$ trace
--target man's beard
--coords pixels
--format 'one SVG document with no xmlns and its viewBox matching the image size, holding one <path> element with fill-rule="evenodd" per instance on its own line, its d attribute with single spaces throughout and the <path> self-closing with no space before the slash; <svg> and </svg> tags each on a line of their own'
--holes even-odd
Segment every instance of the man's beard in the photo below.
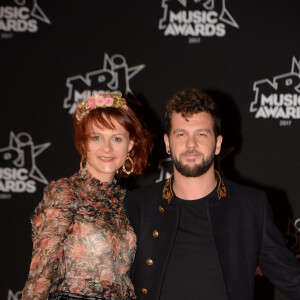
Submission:
<svg viewBox="0 0 300 300">
<path fill-rule="evenodd" d="M 206 157 L 200 152 L 193 150 L 189 150 L 181 154 L 180 155 L 178 160 L 173 154 L 171 148 L 170 149 L 170 154 L 174 165 L 177 171 L 186 177 L 198 177 L 204 174 L 209 170 L 212 165 L 214 161 L 215 154 L 215 146 L 213 150 L 208 157 Z M 203 157 L 203 161 L 200 163 L 192 166 L 181 162 L 180 158 L 184 155 L 189 153 L 195 153 L 200 155 Z"/>
</svg>

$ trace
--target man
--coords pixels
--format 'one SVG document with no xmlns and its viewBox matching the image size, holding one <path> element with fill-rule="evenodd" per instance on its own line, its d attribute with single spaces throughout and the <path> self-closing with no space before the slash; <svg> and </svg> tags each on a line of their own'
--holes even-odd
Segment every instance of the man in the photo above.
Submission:
<svg viewBox="0 0 300 300">
<path fill-rule="evenodd" d="M 300 265 L 292 254 L 286 247 L 280 233 L 272 221 L 271 212 L 264 193 L 251 188 L 242 186 L 222 178 L 214 169 L 214 156 L 220 153 L 222 141 L 220 119 L 216 105 L 209 96 L 197 90 L 181 90 L 167 103 L 166 120 L 166 132 L 164 139 L 167 153 L 171 155 L 174 167 L 174 174 L 168 180 L 129 193 L 125 201 L 127 211 L 138 238 L 138 244 L 135 262 L 132 268 L 132 278 L 138 299 L 161 300 L 201 300 L 249 300 L 253 299 L 253 292 L 255 271 L 258 264 L 274 285 L 292 300 L 300 300 Z"/>
</svg>

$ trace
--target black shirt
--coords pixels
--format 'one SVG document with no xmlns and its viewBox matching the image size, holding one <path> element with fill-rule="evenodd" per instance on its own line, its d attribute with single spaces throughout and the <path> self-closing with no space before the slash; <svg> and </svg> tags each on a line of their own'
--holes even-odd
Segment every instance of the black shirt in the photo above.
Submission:
<svg viewBox="0 0 300 300">
<path fill-rule="evenodd" d="M 180 205 L 180 218 L 179 225 L 175 241 L 169 261 L 162 289 L 161 300 L 218 300 L 225 299 L 223 283 L 221 275 L 221 271 L 217 261 L 217 256 L 213 244 L 208 212 L 208 202 L 211 197 L 216 197 L 216 190 L 205 197 L 197 200 L 183 200 L 176 197 L 174 200 L 174 205 Z"/>
</svg>

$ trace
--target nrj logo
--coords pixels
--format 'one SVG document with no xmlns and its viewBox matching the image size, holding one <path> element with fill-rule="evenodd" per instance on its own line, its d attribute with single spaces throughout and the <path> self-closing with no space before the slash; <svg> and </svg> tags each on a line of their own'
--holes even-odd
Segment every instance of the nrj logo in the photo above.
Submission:
<svg viewBox="0 0 300 300">
<path fill-rule="evenodd" d="M 163 15 L 159 22 L 159 30 L 162 30 L 165 36 L 182 36 L 189 37 L 189 43 L 199 43 L 202 37 L 224 37 L 226 34 L 226 26 L 229 25 L 239 29 L 239 26 L 226 8 L 225 0 L 208 0 L 204 1 L 198 0 L 162 0 Z"/>
<path fill-rule="evenodd" d="M 9 143 L 8 147 L 2 148 L 0 150 L 0 192 L 8 193 L 9 192 L 18 193 L 23 192 L 34 193 L 36 190 L 36 181 L 46 184 L 49 183 L 36 165 L 35 158 L 51 145 L 50 142 L 38 145 L 34 145 L 32 138 L 29 134 L 23 132 L 16 135 L 12 132 L 10 132 Z"/>
<path fill-rule="evenodd" d="M 15 32 L 29 32 L 33 33 L 38 31 L 38 21 L 41 21 L 50 24 L 50 21 L 42 10 L 39 6 L 36 0 L 16 0 L 12 1 L 3 1 L 0 7 L 0 32 L 10 33 Z M 9 2 L 5 6 L 3 2 Z M 10 4 L 13 2 L 13 5 Z"/>
<path fill-rule="evenodd" d="M 297 61 L 295 57 L 293 57 L 291 71 L 287 73 L 275 76 L 272 80 L 264 79 L 254 82 L 253 90 L 255 93 L 255 98 L 250 107 L 250 112 L 255 113 L 255 118 L 272 119 L 281 119 L 285 120 L 293 119 L 300 119 L 300 61 Z M 290 122 L 284 125 L 291 125 L 291 120 Z"/>
<path fill-rule="evenodd" d="M 68 109 L 70 114 L 74 113 L 77 104 L 80 99 L 85 99 L 98 92 L 109 90 L 120 91 L 124 94 L 132 93 L 128 82 L 139 72 L 146 66 L 143 64 L 132 67 L 128 67 L 125 57 L 119 54 L 115 54 L 110 57 L 105 53 L 104 58 L 103 68 L 87 73 L 86 73 L 85 77 L 78 75 L 67 78 L 66 85 L 68 89 L 68 96 L 64 100 L 64 108 Z"/>
<path fill-rule="evenodd" d="M 22 291 L 19 291 L 15 293 L 11 290 L 8 291 L 8 296 L 7 300 L 20 300 L 22 295 Z"/>
</svg>

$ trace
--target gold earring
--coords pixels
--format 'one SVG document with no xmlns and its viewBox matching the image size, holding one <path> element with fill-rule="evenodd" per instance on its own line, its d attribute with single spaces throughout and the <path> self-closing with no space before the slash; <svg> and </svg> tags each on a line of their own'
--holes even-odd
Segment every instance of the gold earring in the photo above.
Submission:
<svg viewBox="0 0 300 300">
<path fill-rule="evenodd" d="M 86 163 L 86 161 L 82 159 L 81 158 L 80 165 L 80 170 L 81 170 L 85 169 Z"/>
<path fill-rule="evenodd" d="M 133 171 L 133 161 L 129 155 L 129 154 L 128 152 L 127 157 L 124 163 L 123 164 L 122 168 L 123 172 L 127 174 L 128 175 L 130 175 Z M 126 170 L 126 161 L 129 160 L 131 164 L 131 168 L 128 172 L 128 170 Z"/>
</svg>

